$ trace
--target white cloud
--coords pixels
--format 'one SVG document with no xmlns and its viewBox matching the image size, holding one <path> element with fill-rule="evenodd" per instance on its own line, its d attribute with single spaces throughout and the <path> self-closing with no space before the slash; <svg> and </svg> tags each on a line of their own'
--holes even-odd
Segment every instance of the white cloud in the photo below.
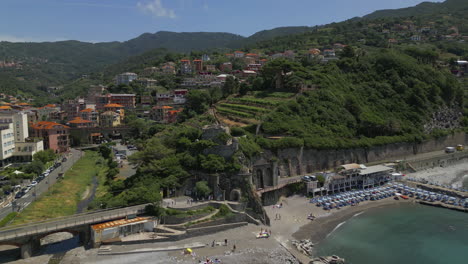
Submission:
<svg viewBox="0 0 468 264">
<path fill-rule="evenodd" d="M 174 10 L 166 8 L 162 6 L 161 0 L 153 0 L 145 3 L 139 2 L 137 3 L 137 7 L 143 12 L 151 14 L 156 17 L 161 17 L 176 18 L 176 16 Z"/>
</svg>

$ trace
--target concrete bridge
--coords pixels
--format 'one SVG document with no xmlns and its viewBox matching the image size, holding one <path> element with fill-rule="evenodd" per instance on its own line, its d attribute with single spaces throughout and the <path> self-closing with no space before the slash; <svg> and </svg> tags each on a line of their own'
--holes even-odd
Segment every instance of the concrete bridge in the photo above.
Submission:
<svg viewBox="0 0 468 264">
<path fill-rule="evenodd" d="M 31 257 L 40 247 L 40 240 L 45 237 L 53 233 L 66 232 L 79 236 L 80 242 L 85 245 L 89 244 L 91 237 L 91 230 L 90 226 L 96 224 L 112 220 L 121 219 L 131 215 L 144 214 L 147 204 L 144 204 L 125 208 L 112 209 L 74 215 L 66 217 L 47 220 L 30 224 L 7 227 L 0 229 L 0 245 L 10 245 L 19 247 L 21 250 L 21 257 L 26 258 Z"/>
</svg>

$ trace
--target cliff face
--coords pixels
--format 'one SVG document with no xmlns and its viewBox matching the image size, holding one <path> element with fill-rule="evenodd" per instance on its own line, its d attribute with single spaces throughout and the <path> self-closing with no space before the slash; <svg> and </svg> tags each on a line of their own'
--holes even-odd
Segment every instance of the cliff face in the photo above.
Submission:
<svg viewBox="0 0 468 264">
<path fill-rule="evenodd" d="M 356 149 L 326 150 L 320 150 L 297 148 L 279 150 L 275 152 L 265 151 L 262 158 L 266 160 L 275 160 L 277 165 L 277 171 L 274 171 L 281 177 L 286 177 L 304 174 L 316 171 L 332 169 L 342 164 L 351 163 L 366 163 L 380 161 L 389 161 L 408 158 L 416 154 L 434 151 L 441 150 L 448 146 L 455 146 L 458 144 L 468 144 L 468 135 L 464 133 L 456 133 L 456 134 L 420 143 L 400 143 L 374 147 L 367 149 L 360 148 Z"/>
</svg>

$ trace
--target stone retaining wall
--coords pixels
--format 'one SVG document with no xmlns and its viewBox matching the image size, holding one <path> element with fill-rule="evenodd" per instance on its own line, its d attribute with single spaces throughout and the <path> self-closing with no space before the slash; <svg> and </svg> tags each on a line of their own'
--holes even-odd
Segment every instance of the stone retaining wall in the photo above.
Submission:
<svg viewBox="0 0 468 264">
<path fill-rule="evenodd" d="M 278 176 L 285 177 L 306 174 L 315 171 L 326 170 L 331 169 L 343 164 L 352 163 L 367 163 L 385 160 L 392 161 L 390 160 L 409 158 L 417 154 L 439 150 L 443 150 L 448 146 L 455 146 L 458 144 L 468 144 L 468 135 L 462 131 L 457 133 L 436 139 L 432 139 L 421 143 L 397 143 L 366 148 L 322 150 L 299 148 L 282 149 L 275 151 L 265 150 L 265 153 L 258 159 L 272 160 L 276 160 Z"/>
</svg>

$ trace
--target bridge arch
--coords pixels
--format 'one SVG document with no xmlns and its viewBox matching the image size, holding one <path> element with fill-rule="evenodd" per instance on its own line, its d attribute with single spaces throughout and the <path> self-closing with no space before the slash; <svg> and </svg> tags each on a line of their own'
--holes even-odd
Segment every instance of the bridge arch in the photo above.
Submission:
<svg viewBox="0 0 468 264">
<path fill-rule="evenodd" d="M 240 189 L 233 189 L 230 194 L 230 200 L 233 201 L 240 201 L 241 196 L 241 192 Z"/>
<path fill-rule="evenodd" d="M 21 248 L 22 244 L 10 241 L 3 241 L 5 242 L 0 242 L 0 246 L 12 246 L 16 247 Z"/>
<path fill-rule="evenodd" d="M 38 237 L 39 240 L 44 238 L 50 235 L 58 233 L 68 233 L 72 235 L 73 236 L 77 236 L 81 233 L 78 231 L 69 229 L 65 229 L 63 230 L 59 230 L 46 233 L 45 233 Z"/>
</svg>

